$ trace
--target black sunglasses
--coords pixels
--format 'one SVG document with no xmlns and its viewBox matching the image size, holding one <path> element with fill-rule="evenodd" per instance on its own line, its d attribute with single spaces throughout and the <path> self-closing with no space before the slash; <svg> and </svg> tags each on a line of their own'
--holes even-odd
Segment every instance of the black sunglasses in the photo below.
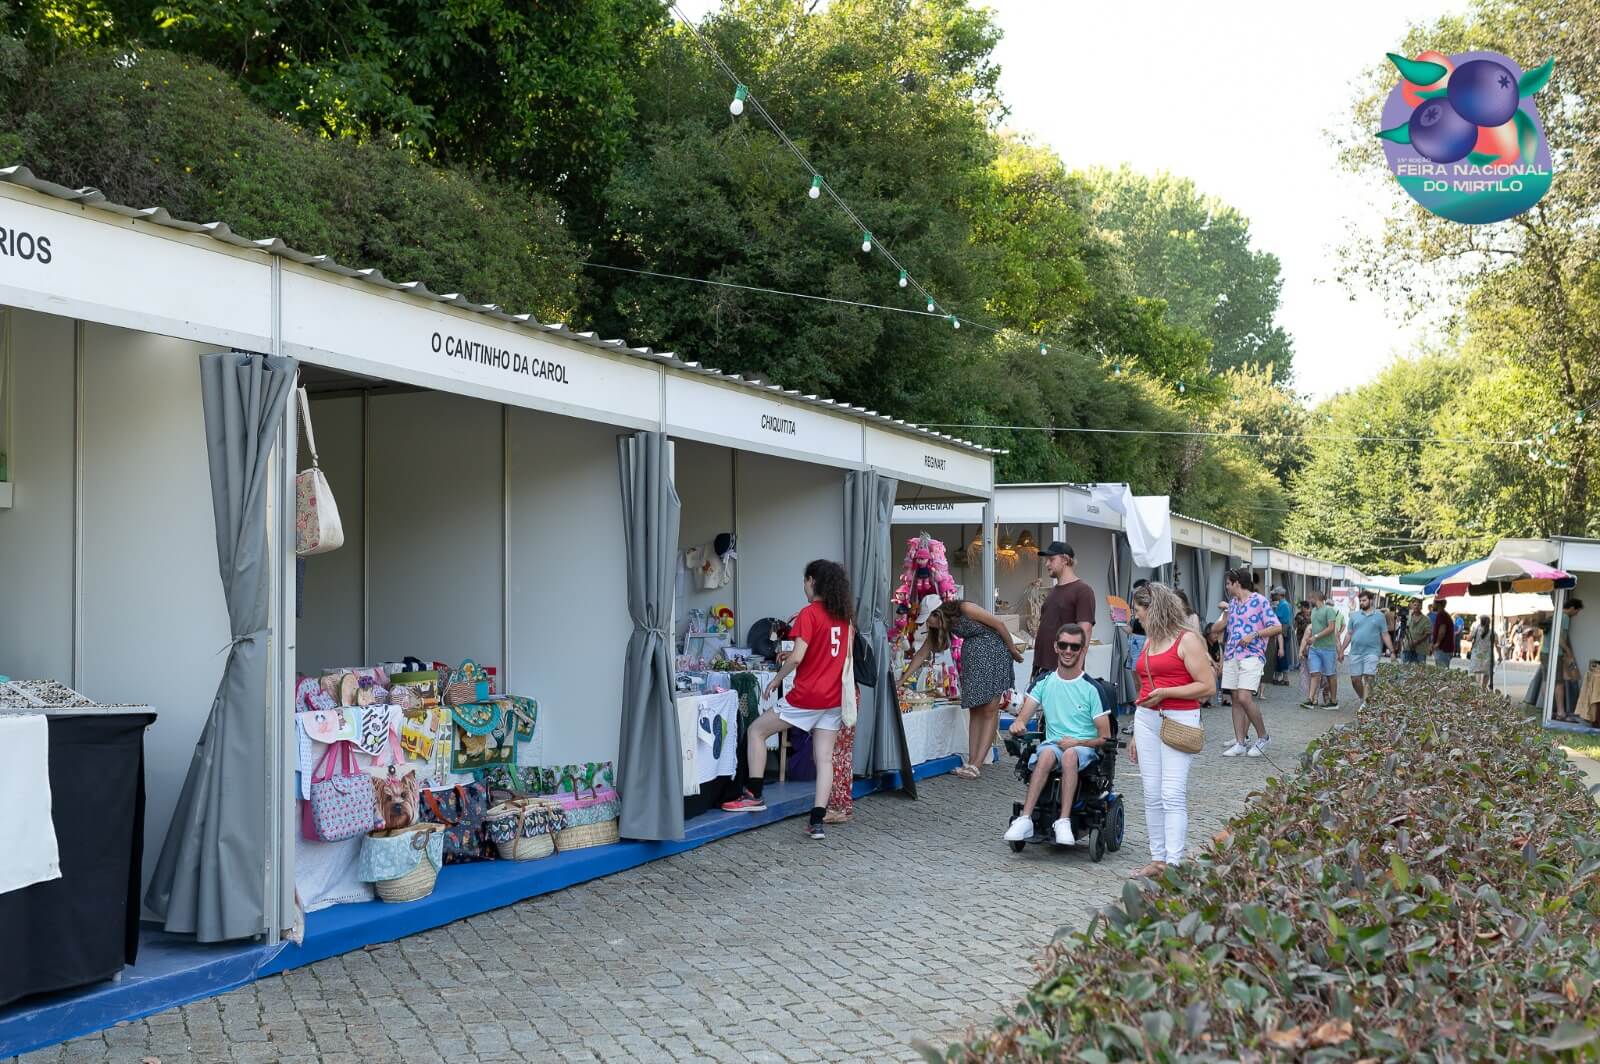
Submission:
<svg viewBox="0 0 1600 1064">
<path fill-rule="evenodd" d="M 1080 642 L 1059 642 L 1055 644 L 1058 651 L 1064 651 L 1069 650 L 1074 651 L 1082 649 L 1084 644 Z"/>
</svg>

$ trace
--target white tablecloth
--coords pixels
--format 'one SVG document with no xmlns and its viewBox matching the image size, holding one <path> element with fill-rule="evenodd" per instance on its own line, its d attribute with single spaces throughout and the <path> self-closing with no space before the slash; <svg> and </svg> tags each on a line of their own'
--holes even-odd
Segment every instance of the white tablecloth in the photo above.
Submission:
<svg viewBox="0 0 1600 1064">
<path fill-rule="evenodd" d="M 916 710 L 902 714 L 910 759 L 913 765 L 953 755 L 965 756 L 968 751 L 969 712 L 956 703 L 939 702 L 926 709 Z"/>
</svg>

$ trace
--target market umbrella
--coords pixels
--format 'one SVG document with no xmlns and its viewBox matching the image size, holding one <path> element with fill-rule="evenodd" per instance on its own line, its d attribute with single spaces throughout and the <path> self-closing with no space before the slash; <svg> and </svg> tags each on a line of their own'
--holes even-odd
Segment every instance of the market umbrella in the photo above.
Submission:
<svg viewBox="0 0 1600 1064">
<path fill-rule="evenodd" d="M 1543 592 L 1575 586 L 1575 578 L 1561 570 L 1542 562 L 1517 557 L 1490 557 L 1466 564 L 1429 582 L 1424 588 L 1424 593 L 1448 598 L 1452 595 L 1494 595 L 1509 591 L 1524 593 Z M 1489 662 L 1492 687 L 1495 663 L 1492 641 Z M 1496 622 L 1491 604 L 1491 633 Z"/>
<path fill-rule="evenodd" d="M 1397 578 L 1399 583 L 1405 585 L 1427 585 L 1442 577 L 1450 575 L 1465 567 L 1488 559 L 1480 559 L 1476 561 L 1457 562 L 1445 565 L 1436 566 L 1413 573 L 1401 575 Z"/>
</svg>

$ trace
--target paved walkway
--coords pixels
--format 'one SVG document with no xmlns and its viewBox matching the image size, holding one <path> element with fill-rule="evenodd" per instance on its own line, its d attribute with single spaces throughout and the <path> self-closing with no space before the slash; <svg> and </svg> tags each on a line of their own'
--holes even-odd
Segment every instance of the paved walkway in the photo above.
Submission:
<svg viewBox="0 0 1600 1064">
<path fill-rule="evenodd" d="M 668 859 L 396 942 L 349 954 L 22 1058 L 26 1062 L 77 1061 L 323 1064 L 553 1060 L 721 1061 L 916 1060 L 912 1038 L 945 1041 L 1005 1009 L 1032 979 L 1031 959 L 1059 926 L 1082 927 L 1091 912 L 1115 896 L 1129 871 L 1147 859 L 1139 776 L 1124 754 L 1118 776 L 1129 803 L 1128 844 L 1096 866 L 1082 849 L 1066 854 L 1041 846 L 1013 855 L 1000 838 L 1021 788 L 1006 762 L 972 784 L 948 776 L 923 782 L 920 801 L 877 795 L 858 803 L 855 821 L 812 843 L 794 820 L 747 833 Z M 1206 711 L 1210 741 L 1191 778 L 1191 846 L 1213 834 L 1275 770 L 1267 760 L 1217 757 L 1229 728 L 1226 708 Z M 1273 762 L 1292 772 L 1307 741 L 1352 715 L 1349 691 L 1341 712 L 1295 709 L 1288 688 L 1274 688 L 1267 709 Z"/>
</svg>

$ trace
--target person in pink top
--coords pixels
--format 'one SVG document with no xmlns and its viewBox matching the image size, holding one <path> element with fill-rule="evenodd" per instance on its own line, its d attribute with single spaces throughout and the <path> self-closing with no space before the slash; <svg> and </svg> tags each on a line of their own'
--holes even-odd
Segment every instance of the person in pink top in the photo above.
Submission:
<svg viewBox="0 0 1600 1064">
<path fill-rule="evenodd" d="M 1202 637 L 1187 624 L 1187 613 L 1175 592 L 1163 584 L 1149 582 L 1134 592 L 1131 605 L 1148 638 L 1135 664 L 1139 690 L 1130 757 L 1141 771 L 1151 862 L 1134 871 L 1134 878 L 1159 876 L 1169 864 L 1180 863 L 1185 853 L 1187 829 L 1187 779 L 1194 755 L 1167 746 L 1160 736 L 1162 715 L 1170 716 L 1176 723 L 1201 727 L 1199 700 L 1210 696 L 1216 687 L 1209 654 Z"/>
<path fill-rule="evenodd" d="M 1224 579 L 1228 599 L 1219 604 L 1220 614 L 1210 629 L 1213 635 L 1225 635 L 1221 686 L 1231 694 L 1233 725 L 1235 742 L 1221 753 L 1226 757 L 1240 756 L 1260 757 L 1270 740 L 1256 698 L 1265 666 L 1267 650 L 1273 637 L 1283 632 L 1282 625 L 1268 599 L 1254 591 L 1252 573 L 1247 567 L 1228 570 Z M 1252 742 L 1249 738 L 1249 729 L 1253 724 L 1257 738 Z"/>
</svg>

